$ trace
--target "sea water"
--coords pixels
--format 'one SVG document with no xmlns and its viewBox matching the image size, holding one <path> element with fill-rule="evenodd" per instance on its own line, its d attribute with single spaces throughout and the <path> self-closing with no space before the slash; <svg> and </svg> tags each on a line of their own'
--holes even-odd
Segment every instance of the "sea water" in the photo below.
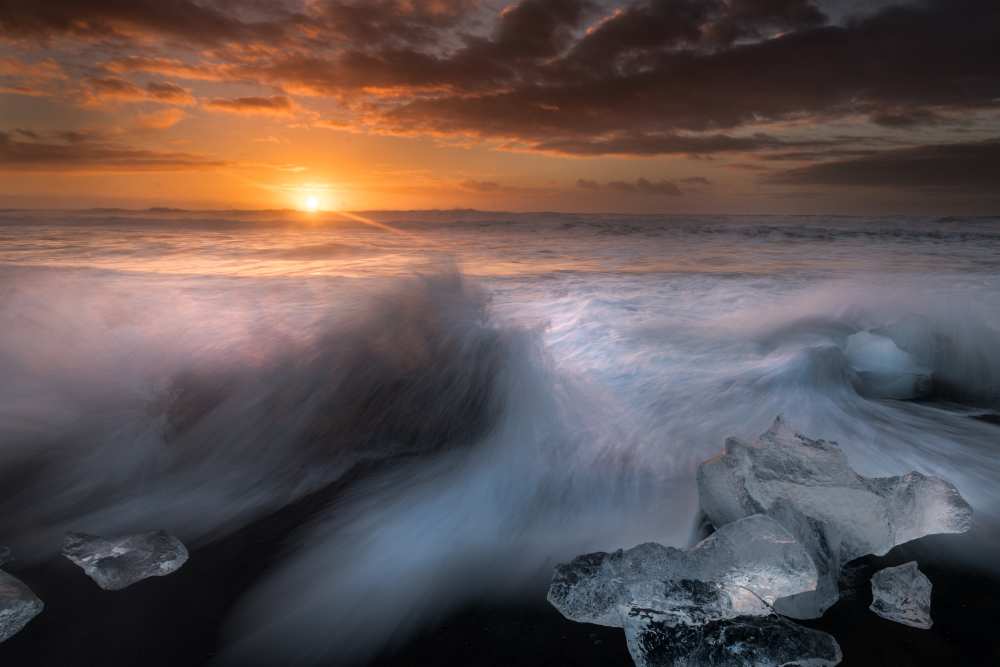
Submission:
<svg viewBox="0 0 1000 667">
<path fill-rule="evenodd" d="M 50 558 L 69 529 L 101 534 L 167 529 L 197 548 L 344 478 L 359 466 L 369 471 L 292 533 L 280 562 L 244 596 L 228 625 L 234 653 L 259 650 L 281 638 L 304 658 L 328 652 L 364 655 L 474 596 L 542 596 L 553 564 L 587 551 L 614 549 L 652 540 L 679 546 L 689 542 L 698 510 L 693 471 L 731 436 L 753 439 L 779 414 L 809 437 L 837 440 L 862 475 L 889 475 L 916 470 L 950 479 L 975 508 L 977 548 L 952 555 L 988 568 L 996 562 L 996 522 L 1000 517 L 1000 433 L 995 410 L 1000 408 L 1000 220 L 988 218 L 721 216 L 648 216 L 486 213 L 477 211 L 336 213 L 96 210 L 0 213 L 0 537 L 26 561 Z"/>
</svg>

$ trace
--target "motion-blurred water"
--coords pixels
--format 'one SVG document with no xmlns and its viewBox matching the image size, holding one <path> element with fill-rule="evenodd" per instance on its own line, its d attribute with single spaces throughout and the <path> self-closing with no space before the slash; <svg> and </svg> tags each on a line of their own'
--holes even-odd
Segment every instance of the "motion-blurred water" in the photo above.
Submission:
<svg viewBox="0 0 1000 667">
<path fill-rule="evenodd" d="M 688 540 L 697 507 L 694 469 L 731 435 L 753 439 L 780 413 L 804 434 L 840 441 L 857 471 L 870 475 L 919 470 L 952 480 L 975 508 L 983 550 L 955 558 L 991 558 L 992 525 L 1000 515 L 1000 427 L 988 420 L 1000 403 L 1000 220 L 986 219 L 787 217 L 644 217 L 460 212 L 341 215 L 94 211 L 85 213 L 0 211 L 0 539 L 26 560 L 51 556 L 66 529 L 108 533 L 167 528 L 197 547 L 338 479 L 359 462 L 384 462 L 301 529 L 271 577 L 249 592 L 229 625 L 234 656 L 281 648 L 283 659 L 310 659 L 327 652 L 362 656 L 472 595 L 540 595 L 553 563 L 583 552 L 654 540 L 680 545 Z"/>
</svg>

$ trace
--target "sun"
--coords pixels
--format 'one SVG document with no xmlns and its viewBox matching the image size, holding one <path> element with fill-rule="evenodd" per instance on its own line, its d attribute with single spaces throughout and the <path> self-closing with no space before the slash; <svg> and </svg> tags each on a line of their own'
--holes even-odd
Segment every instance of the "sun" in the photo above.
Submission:
<svg viewBox="0 0 1000 667">
<path fill-rule="evenodd" d="M 319 210 L 320 205 L 319 198 L 314 195 L 310 195 L 305 198 L 304 203 L 304 209 L 309 212 L 315 212 Z"/>
</svg>

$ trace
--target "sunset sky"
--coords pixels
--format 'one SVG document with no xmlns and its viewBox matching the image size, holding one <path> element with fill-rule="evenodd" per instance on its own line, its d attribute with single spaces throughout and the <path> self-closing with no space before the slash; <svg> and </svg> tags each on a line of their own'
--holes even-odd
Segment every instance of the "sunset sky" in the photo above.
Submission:
<svg viewBox="0 0 1000 667">
<path fill-rule="evenodd" d="M 995 0 L 661 0 L 626 2 L 589 0 L 0 0 L 0 207 L 79 207 L 302 208 L 312 196 L 319 207 L 357 210 L 472 207 L 481 209 L 706 213 L 1000 213 L 1000 3 Z"/>
</svg>

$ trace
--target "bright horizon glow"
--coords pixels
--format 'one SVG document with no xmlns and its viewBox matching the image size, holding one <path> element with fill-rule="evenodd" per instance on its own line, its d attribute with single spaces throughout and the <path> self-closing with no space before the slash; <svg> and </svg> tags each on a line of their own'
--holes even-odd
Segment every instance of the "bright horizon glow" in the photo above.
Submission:
<svg viewBox="0 0 1000 667">
<path fill-rule="evenodd" d="M 314 195 L 310 195 L 305 198 L 304 205 L 305 210 L 309 212 L 318 212 L 320 205 L 319 198 Z"/>
</svg>

